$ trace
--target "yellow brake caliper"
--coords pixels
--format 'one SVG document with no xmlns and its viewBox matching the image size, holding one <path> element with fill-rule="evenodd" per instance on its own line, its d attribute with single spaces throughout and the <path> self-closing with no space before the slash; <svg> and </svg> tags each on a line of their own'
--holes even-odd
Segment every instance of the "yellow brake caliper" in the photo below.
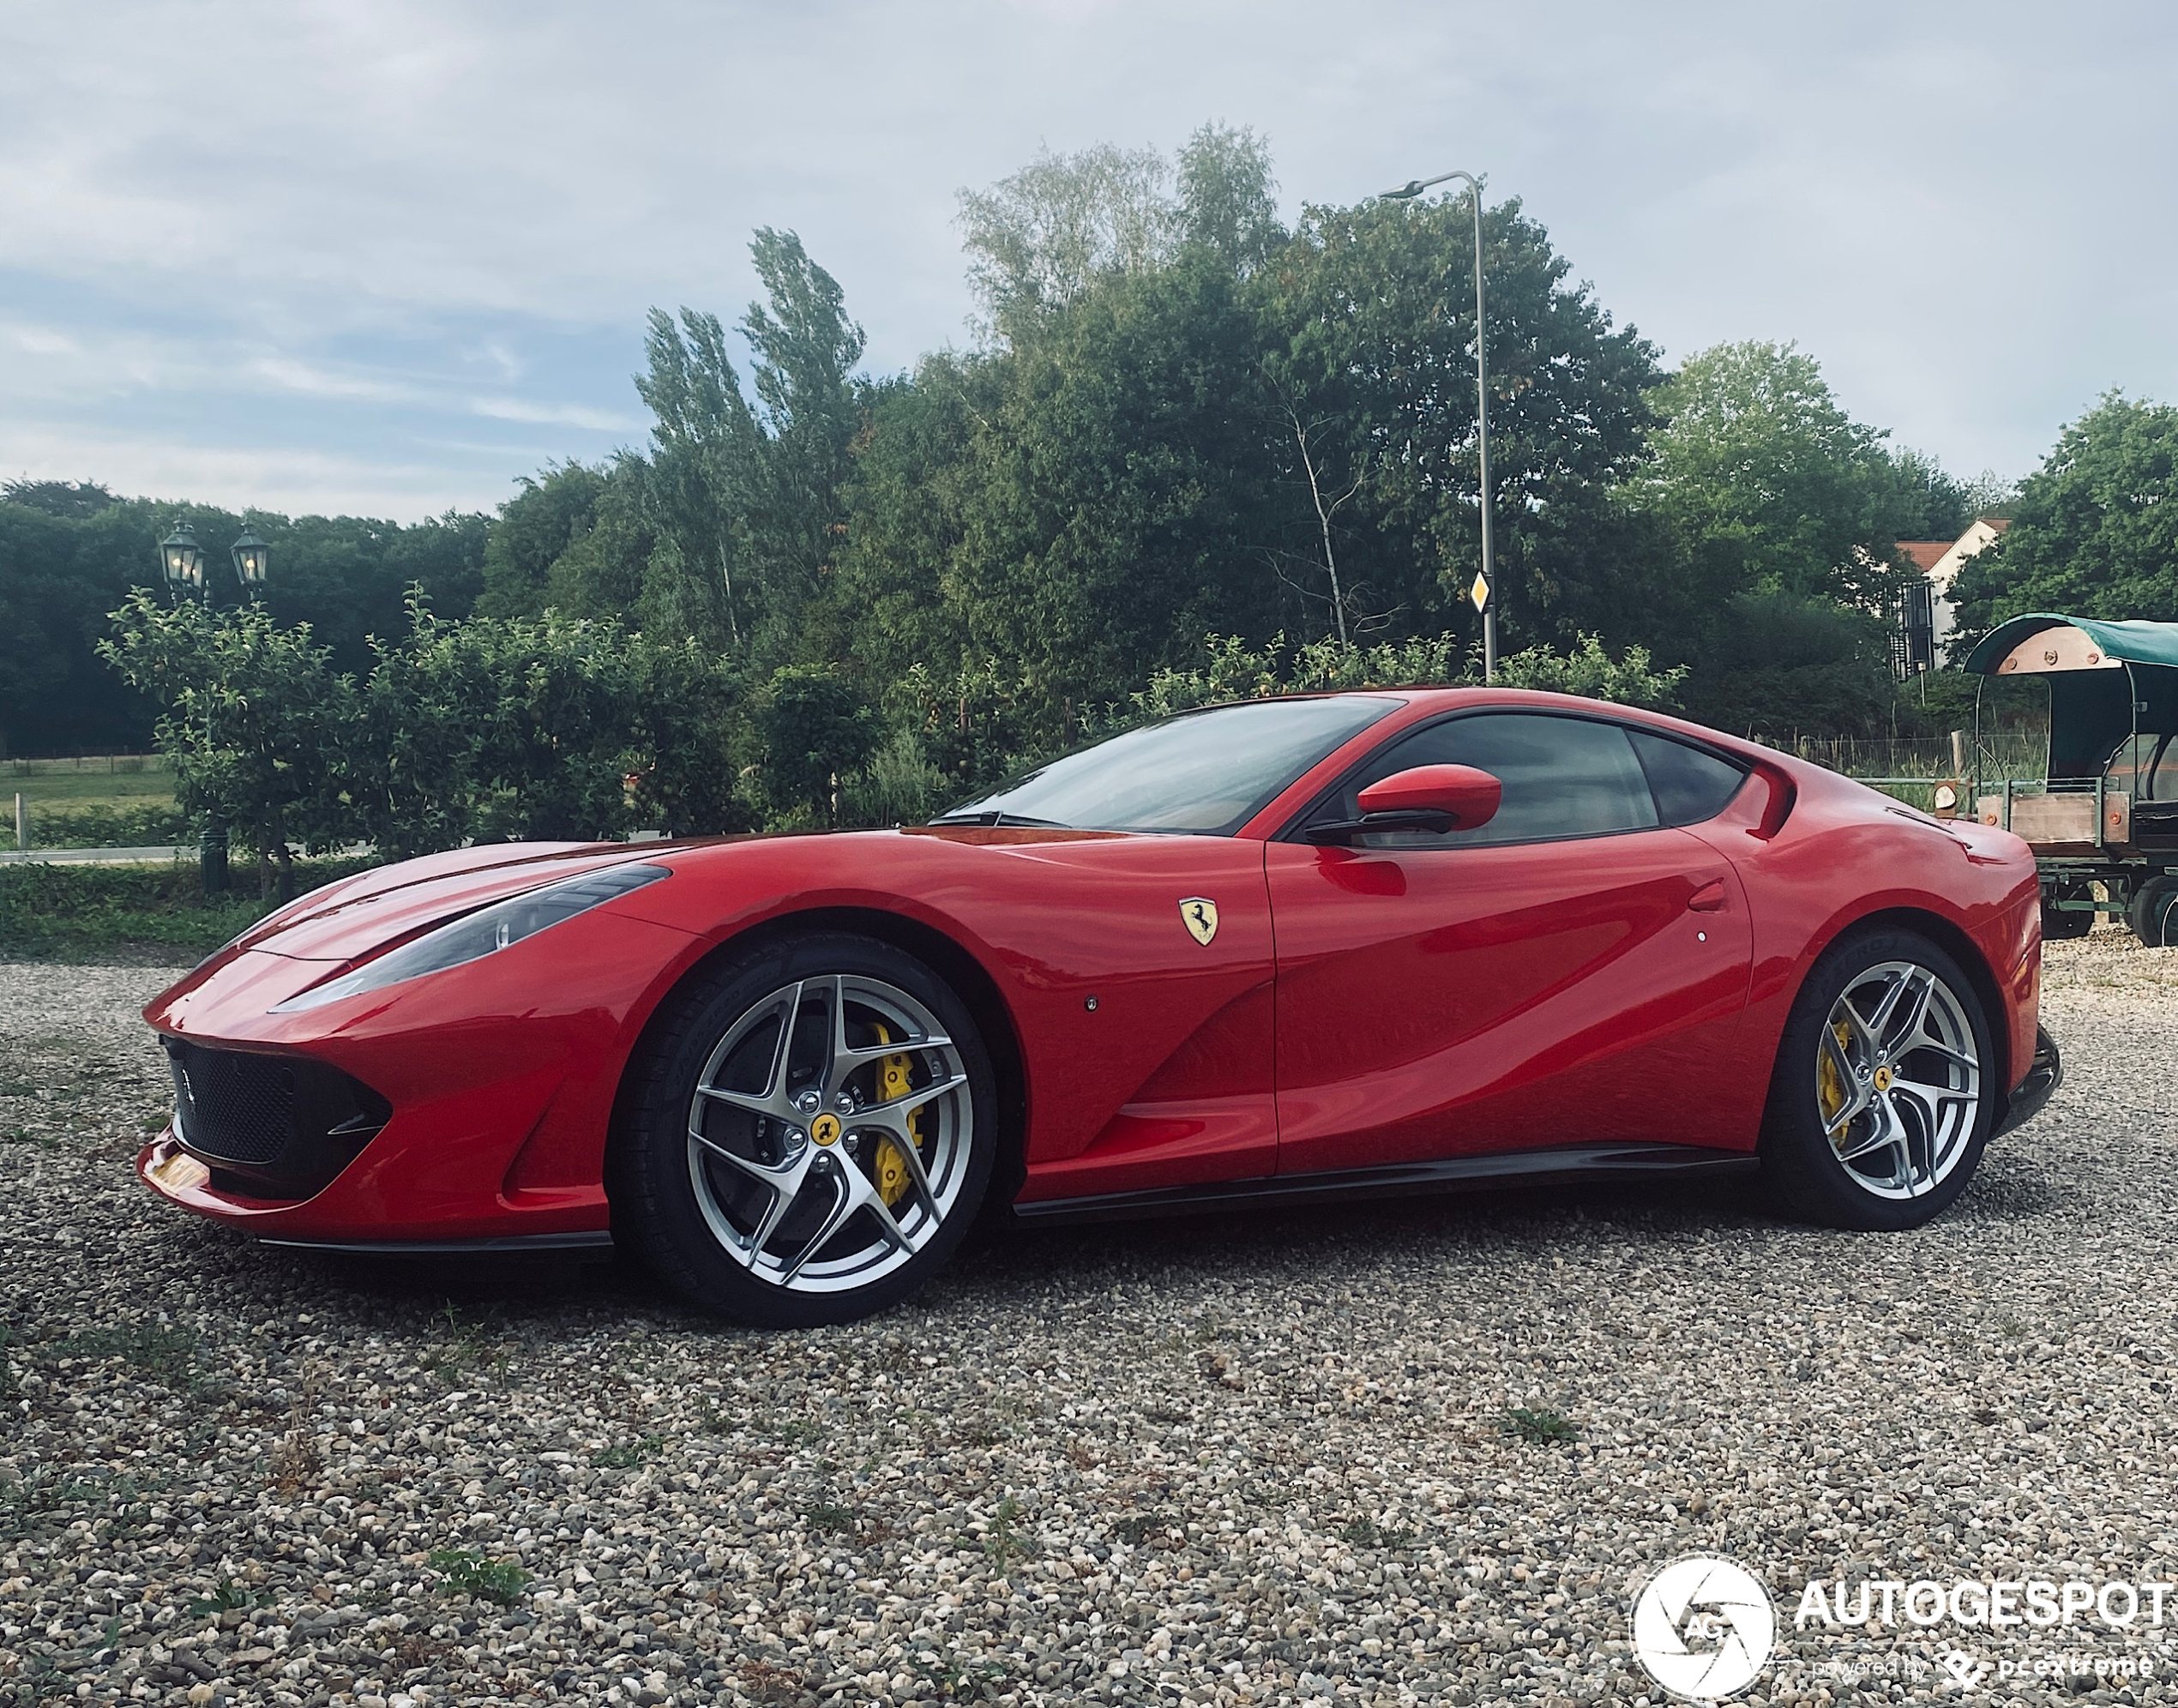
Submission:
<svg viewBox="0 0 2178 1708">
<path fill-rule="evenodd" d="M 875 1178 L 878 1193 L 888 1208 L 897 1204 L 910 1188 L 911 1177 L 905 1160 L 894 1140 L 888 1136 L 881 1139 L 874 1154 Z M 878 1087 L 880 1101 L 889 1102 L 905 1096 L 911 1089 L 909 1055 L 902 1052 L 880 1058 Z M 919 1153 L 923 1142 L 920 1107 L 909 1112 L 905 1124 Z M 892 1042 L 889 1032 L 881 1023 L 875 1026 L 879 1043 Z"/>
<path fill-rule="evenodd" d="M 1830 1051 L 1825 1050 L 1819 1053 L 1818 1071 L 1819 1101 L 1826 1126 L 1833 1122 L 1847 1104 L 1849 1091 Z M 1832 1031 L 1841 1051 L 1850 1053 L 1850 1032 L 1843 1020 L 1833 1024 Z"/>
</svg>

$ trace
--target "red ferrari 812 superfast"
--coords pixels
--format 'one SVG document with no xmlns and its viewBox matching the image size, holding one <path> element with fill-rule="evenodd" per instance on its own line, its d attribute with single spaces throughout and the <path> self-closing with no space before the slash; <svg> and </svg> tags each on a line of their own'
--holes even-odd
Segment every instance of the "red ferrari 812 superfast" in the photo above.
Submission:
<svg viewBox="0 0 2178 1708">
<path fill-rule="evenodd" d="M 944 1262 L 981 1210 L 1052 1222 L 1394 1194 L 1457 1185 L 1667 1176 L 1757 1169 L 1786 1213 L 1844 1228 L 1904 1230 L 1936 1215 L 1964 1189 L 1988 1141 L 2047 1101 L 2061 1068 L 2037 1018 L 2041 941 L 2036 870 L 2025 845 L 2004 831 L 1932 818 L 1822 768 L 1662 716 L 1557 695 L 1473 689 L 1363 692 L 1254 701 L 1173 717 L 1052 762 L 920 827 L 873 832 L 631 844 L 483 845 L 369 871 L 297 899 L 202 964 L 146 1009 L 172 1061 L 178 1108 L 138 1163 L 144 1181 L 174 1203 L 273 1242 L 388 1253 L 630 1244 L 671 1287 L 707 1308 L 761 1325 L 837 1322 L 899 1300 Z"/>
</svg>

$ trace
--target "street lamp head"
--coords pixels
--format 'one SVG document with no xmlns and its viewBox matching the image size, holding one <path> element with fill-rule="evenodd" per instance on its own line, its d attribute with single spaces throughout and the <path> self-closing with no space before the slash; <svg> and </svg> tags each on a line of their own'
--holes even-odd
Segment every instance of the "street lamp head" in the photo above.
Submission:
<svg viewBox="0 0 2178 1708">
<path fill-rule="evenodd" d="M 1409 200 L 1419 195 L 1427 186 L 1421 180 L 1411 180 L 1403 186 L 1381 193 L 1380 199 L 1394 200 Z"/>
<path fill-rule="evenodd" d="M 177 593 L 200 592 L 203 587 L 203 552 L 191 527 L 184 521 L 177 521 L 171 534 L 159 544 L 162 572 L 168 586 Z"/>
<path fill-rule="evenodd" d="M 231 556 L 238 581 L 245 592 L 253 593 L 261 589 L 266 580 L 268 564 L 268 547 L 246 524 L 244 532 L 232 544 Z"/>
</svg>

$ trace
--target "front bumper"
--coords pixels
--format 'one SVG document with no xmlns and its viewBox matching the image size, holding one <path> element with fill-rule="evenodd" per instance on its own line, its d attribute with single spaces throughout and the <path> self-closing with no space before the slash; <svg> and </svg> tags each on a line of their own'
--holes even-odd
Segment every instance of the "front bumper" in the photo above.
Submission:
<svg viewBox="0 0 2178 1708">
<path fill-rule="evenodd" d="M 1992 1137 L 2012 1131 L 2039 1113 L 2063 1082 L 2063 1068 L 2059 1048 L 2046 1030 L 2037 1026 L 2035 1055 L 2027 1076 L 2011 1094 L 2006 1111 L 1992 1134 Z"/>
<path fill-rule="evenodd" d="M 153 1002 L 145 1014 L 184 1067 L 238 1060 L 265 1069 L 225 1087 L 199 1074 L 196 1100 L 136 1159 L 139 1177 L 169 1203 L 268 1240 L 360 1248 L 602 1238 L 611 1219 L 603 1180 L 606 1134 L 623 1068 L 655 1001 L 701 946 L 687 932 L 611 915 L 610 907 L 593 910 L 474 963 L 305 1012 L 277 1012 L 279 1002 L 325 974 L 328 966 L 250 949 L 203 971 Z M 246 1164 L 232 1160 L 243 1145 L 220 1146 L 202 1104 L 225 1091 L 229 1127 L 257 1143 Z M 377 1102 L 358 1121 L 320 1094 L 322 1082 L 376 1095 Z M 296 1142 L 277 1142 L 291 1119 Z"/>
</svg>

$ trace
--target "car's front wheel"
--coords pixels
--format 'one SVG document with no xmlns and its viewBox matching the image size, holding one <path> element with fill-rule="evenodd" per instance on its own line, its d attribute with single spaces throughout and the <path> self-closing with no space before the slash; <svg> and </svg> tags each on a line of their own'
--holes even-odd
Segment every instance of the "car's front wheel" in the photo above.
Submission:
<svg viewBox="0 0 2178 1708">
<path fill-rule="evenodd" d="M 1988 1020 L 1973 987 L 1952 958 L 1925 938 L 1901 930 L 1877 930 L 1854 936 L 1827 953 L 1810 972 L 1785 1027 L 1773 1078 L 1761 1149 L 1765 1176 L 1780 1207 L 1793 1215 L 1843 1228 L 1892 1231 L 1918 1226 L 1943 1211 L 1964 1190 L 1990 1134 L 2000 1087 Z"/>
<path fill-rule="evenodd" d="M 894 1303 L 918 1287 L 954 1250 L 977 1213 L 991 1174 L 996 1137 L 993 1071 L 970 1012 L 946 982 L 904 951 L 873 939 L 829 932 L 777 943 L 706 976 L 677 996 L 647 1044 L 615 1141 L 614 1216 L 660 1279 L 695 1303 L 757 1326 L 803 1326 L 847 1321 Z"/>
</svg>

